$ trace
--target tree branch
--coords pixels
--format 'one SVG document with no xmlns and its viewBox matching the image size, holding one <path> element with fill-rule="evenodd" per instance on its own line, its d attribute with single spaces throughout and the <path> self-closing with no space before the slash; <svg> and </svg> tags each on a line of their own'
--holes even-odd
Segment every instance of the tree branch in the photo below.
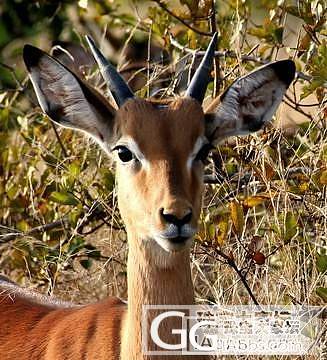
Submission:
<svg viewBox="0 0 327 360">
<path fill-rule="evenodd" d="M 239 277 L 241 281 L 255 305 L 260 306 L 260 305 L 247 282 L 246 278 L 245 277 L 237 266 L 233 258 L 226 254 L 220 250 L 215 248 L 211 248 L 214 252 L 214 254 L 221 257 L 225 260 L 228 265 L 232 267 Z M 207 252 L 206 253 L 207 255 L 212 256 L 211 254 Z M 217 256 L 213 256 L 215 259 L 220 260 L 215 257 Z"/>
<path fill-rule="evenodd" d="M 64 215 L 64 217 L 56 221 L 46 224 L 35 227 L 26 232 L 18 231 L 0 235 L 0 245 L 16 239 L 18 237 L 22 237 L 31 236 L 55 229 L 60 228 L 64 229 L 69 228 L 70 224 L 69 217 Z M 110 226 L 117 230 L 122 230 L 122 228 L 114 226 L 108 223 L 106 219 L 106 215 L 105 211 L 96 209 L 90 213 L 85 215 L 82 222 L 77 226 L 77 231 L 79 231 L 93 220 L 101 219 L 102 223 L 96 226 L 89 231 L 81 234 L 82 235 L 87 235 L 93 233 L 105 224 Z"/>
<path fill-rule="evenodd" d="M 204 32 L 196 28 L 195 28 L 186 22 L 186 21 L 175 14 L 160 0 L 151 0 L 154 2 L 161 8 L 165 11 L 171 16 L 196 33 L 200 35 L 207 36 L 212 36 L 212 33 L 206 32 Z"/>
<path fill-rule="evenodd" d="M 204 50 L 197 50 L 191 49 L 185 46 L 184 46 L 175 40 L 171 34 L 169 34 L 171 44 L 176 48 L 186 53 L 189 53 L 196 57 L 202 57 L 206 54 Z M 242 55 L 240 60 L 247 62 L 255 62 L 263 65 L 267 64 L 271 61 L 270 60 L 264 59 L 250 55 Z M 224 51 L 215 51 L 215 57 L 218 58 L 223 58 L 227 57 L 232 58 L 238 58 L 237 54 L 234 52 L 230 50 L 226 50 Z M 302 72 L 296 72 L 296 78 L 304 80 L 310 82 L 312 81 L 312 76 L 305 74 Z"/>
<path fill-rule="evenodd" d="M 171 34 L 170 35 L 170 41 L 173 46 L 184 52 L 192 54 L 194 56 L 198 57 L 202 57 L 205 55 L 205 51 L 191 49 L 179 43 L 173 38 Z M 215 51 L 215 57 L 220 58 L 228 57 L 233 58 L 237 58 L 237 56 L 233 51 L 227 50 L 225 51 Z M 258 57 L 248 55 L 244 55 L 240 58 L 244 61 L 251 61 L 256 62 L 261 64 L 265 64 L 269 62 L 268 60 L 265 60 Z"/>
</svg>

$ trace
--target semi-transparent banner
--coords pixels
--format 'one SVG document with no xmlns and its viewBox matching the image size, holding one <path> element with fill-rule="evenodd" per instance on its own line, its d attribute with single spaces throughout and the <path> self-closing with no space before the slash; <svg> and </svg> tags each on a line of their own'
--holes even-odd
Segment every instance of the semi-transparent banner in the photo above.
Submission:
<svg viewBox="0 0 327 360">
<path fill-rule="evenodd" d="M 326 351 L 326 308 L 298 306 L 213 306 L 202 305 L 180 306 L 156 305 L 143 307 L 142 332 L 143 352 L 147 355 L 276 355 L 295 355 L 318 354 Z"/>
</svg>

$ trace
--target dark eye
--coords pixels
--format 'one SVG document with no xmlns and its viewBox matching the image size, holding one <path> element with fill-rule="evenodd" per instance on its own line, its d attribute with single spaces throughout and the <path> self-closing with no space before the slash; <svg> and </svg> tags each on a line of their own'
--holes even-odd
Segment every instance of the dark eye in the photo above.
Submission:
<svg viewBox="0 0 327 360">
<path fill-rule="evenodd" d="M 113 150 L 116 150 L 119 158 L 122 162 L 128 162 L 134 159 L 135 159 L 135 157 L 134 155 L 127 147 L 123 146 L 118 146 Z"/>
<path fill-rule="evenodd" d="M 208 144 L 210 143 L 206 144 L 200 149 L 195 158 L 195 161 L 202 161 L 204 163 L 208 156 L 210 152 L 214 147 L 210 144 Z"/>
</svg>

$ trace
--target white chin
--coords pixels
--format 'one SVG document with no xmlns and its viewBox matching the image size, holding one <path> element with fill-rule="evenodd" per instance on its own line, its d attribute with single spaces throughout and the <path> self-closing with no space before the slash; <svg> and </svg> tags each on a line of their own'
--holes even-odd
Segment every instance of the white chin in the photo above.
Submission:
<svg viewBox="0 0 327 360">
<path fill-rule="evenodd" d="M 168 252 L 178 252 L 187 249 L 192 245 L 193 239 L 191 236 L 183 241 L 175 242 L 174 241 L 167 238 L 159 237 L 154 237 L 154 239 L 161 248 Z"/>
</svg>

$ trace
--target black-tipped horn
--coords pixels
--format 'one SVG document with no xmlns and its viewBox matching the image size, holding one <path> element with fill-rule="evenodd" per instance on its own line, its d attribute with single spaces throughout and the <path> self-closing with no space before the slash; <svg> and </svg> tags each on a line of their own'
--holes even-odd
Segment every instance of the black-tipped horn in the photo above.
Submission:
<svg viewBox="0 0 327 360">
<path fill-rule="evenodd" d="M 85 37 L 93 55 L 99 67 L 100 71 L 110 90 L 114 99 L 120 108 L 129 98 L 135 97 L 132 91 L 121 76 L 110 62 L 106 59 L 102 53 L 96 46 L 93 40 L 90 36 L 86 35 Z"/>
<path fill-rule="evenodd" d="M 204 98 L 207 87 L 210 80 L 210 71 L 213 63 L 214 55 L 215 50 L 217 45 L 217 38 L 218 34 L 216 32 L 212 38 L 209 44 L 205 54 L 189 85 L 185 95 L 186 96 L 193 98 L 202 103 Z"/>
</svg>

